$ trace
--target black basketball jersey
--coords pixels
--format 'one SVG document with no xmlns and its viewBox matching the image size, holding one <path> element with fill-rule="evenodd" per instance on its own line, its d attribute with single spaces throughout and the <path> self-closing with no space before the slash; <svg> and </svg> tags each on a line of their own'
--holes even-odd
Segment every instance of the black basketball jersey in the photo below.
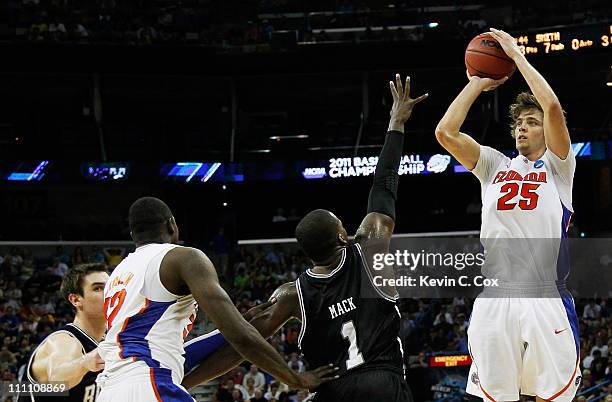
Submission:
<svg viewBox="0 0 612 402">
<path fill-rule="evenodd" d="M 69 390 L 69 395 L 61 397 L 39 396 L 33 396 L 29 394 L 20 394 L 17 402 L 94 402 L 99 391 L 95 382 L 98 372 L 88 372 L 79 384 Z M 83 348 L 83 352 L 87 353 L 98 347 L 98 343 L 92 338 L 74 324 L 70 323 L 49 335 L 49 336 L 61 332 L 67 333 L 79 340 Z M 21 381 L 36 384 L 36 380 L 32 377 L 31 368 L 35 355 L 38 349 L 38 346 L 33 352 L 26 367 L 24 377 Z"/>
<path fill-rule="evenodd" d="M 302 317 L 302 324 L 298 342 L 303 355 L 313 368 L 332 363 L 341 369 L 338 374 L 342 376 L 355 370 L 386 368 L 402 373 L 403 361 L 403 352 L 399 337 L 400 321 L 400 314 L 395 300 L 381 295 L 373 296 L 373 286 L 358 243 L 342 250 L 342 259 L 338 266 L 327 275 L 314 273 L 311 269 L 304 272 L 296 282 Z"/>
</svg>

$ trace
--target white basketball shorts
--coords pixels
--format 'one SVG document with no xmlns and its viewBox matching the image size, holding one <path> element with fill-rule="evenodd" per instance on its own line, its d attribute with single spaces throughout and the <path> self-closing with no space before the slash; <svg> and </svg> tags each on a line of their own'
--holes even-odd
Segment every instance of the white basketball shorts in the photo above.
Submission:
<svg viewBox="0 0 612 402">
<path fill-rule="evenodd" d="M 560 298 L 479 298 L 475 301 L 468 329 L 468 343 L 473 362 L 469 374 L 466 391 L 470 394 L 480 397 L 485 401 L 519 401 L 519 394 L 538 396 L 548 401 L 563 402 L 572 401 L 580 383 L 581 375 L 579 368 L 579 325 L 572 297 L 565 291 Z"/>
</svg>

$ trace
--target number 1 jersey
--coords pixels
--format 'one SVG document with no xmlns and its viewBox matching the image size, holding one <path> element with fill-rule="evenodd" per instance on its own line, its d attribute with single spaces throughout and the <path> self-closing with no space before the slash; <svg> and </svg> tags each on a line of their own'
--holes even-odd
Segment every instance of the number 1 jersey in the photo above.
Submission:
<svg viewBox="0 0 612 402">
<path fill-rule="evenodd" d="M 356 244 L 343 249 L 340 264 L 328 274 L 318 274 L 309 269 L 300 276 L 296 282 L 302 318 L 301 330 L 298 339 L 299 347 L 312 368 L 328 364 L 333 364 L 340 368 L 339 375 L 343 376 L 357 369 L 389 369 L 402 374 L 403 362 L 401 342 L 399 338 L 400 314 L 396 304 L 396 300 L 371 291 L 373 287 L 360 245 Z"/>
</svg>

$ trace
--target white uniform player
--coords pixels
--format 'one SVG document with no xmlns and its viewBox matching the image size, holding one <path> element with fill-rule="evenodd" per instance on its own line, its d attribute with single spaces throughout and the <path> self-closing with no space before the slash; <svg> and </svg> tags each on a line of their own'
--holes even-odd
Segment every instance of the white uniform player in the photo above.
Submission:
<svg viewBox="0 0 612 402">
<path fill-rule="evenodd" d="M 96 401 L 103 402 L 134 401 L 138 400 L 147 401 L 190 401 L 194 400 L 181 385 L 184 373 L 184 340 L 192 326 L 196 316 L 197 305 L 192 295 L 178 296 L 168 291 L 161 282 L 159 272 L 162 260 L 169 251 L 179 246 L 172 244 L 159 244 L 151 243 L 139 247 L 116 267 L 105 286 L 105 307 L 107 322 L 107 334 L 105 339 L 99 346 L 98 350 L 105 363 L 105 369 L 98 377 L 98 383 L 101 387 L 101 394 Z M 130 388 L 124 390 L 125 378 L 129 378 Z"/>
<path fill-rule="evenodd" d="M 571 151 L 564 161 L 548 150 L 537 162 L 520 155 L 512 159 L 489 147 L 481 146 L 479 159 L 473 172 L 481 182 L 483 204 L 481 238 L 488 251 L 483 271 L 486 277 L 500 278 L 500 288 L 486 290 L 491 294 L 476 299 L 468 330 L 469 344 L 473 362 L 468 379 L 467 392 L 490 401 L 517 401 L 520 394 L 537 395 L 551 401 L 571 401 L 579 384 L 579 325 L 571 295 L 562 286 L 568 272 L 562 261 L 558 261 L 560 248 L 558 239 L 566 237 L 566 230 L 572 211 L 572 186 L 575 167 L 575 156 Z"/>
<path fill-rule="evenodd" d="M 483 202 L 481 240 L 485 248 L 484 276 L 498 279 L 498 287 L 488 286 L 475 302 L 468 330 L 468 342 L 473 361 L 466 391 L 487 401 L 518 401 L 521 394 L 536 396 L 536 401 L 571 401 L 580 382 L 578 322 L 573 300 L 565 287 L 565 280 L 569 272 L 566 245 L 563 240 L 572 210 L 571 196 L 575 162 L 570 137 L 561 103 L 547 81 L 528 61 L 512 36 L 502 31 L 491 28 L 489 34 L 513 62 L 533 93 L 521 92 L 510 107 L 511 131 L 519 156 L 511 159 L 489 147 L 481 146 L 471 137 L 461 131 L 470 108 L 482 92 L 492 91 L 509 78 L 497 79 L 468 75 L 469 82 L 454 100 L 436 127 L 436 137 L 440 144 L 481 181 Z"/>
<path fill-rule="evenodd" d="M 178 246 L 179 229 L 169 207 L 160 199 L 153 197 L 140 197 L 130 206 L 128 217 L 131 237 L 138 248 L 116 267 L 105 286 L 105 312 L 107 332 L 106 338 L 98 347 L 100 355 L 105 363 L 105 369 L 96 379 L 101 389 L 97 402 L 194 401 L 182 385 L 185 369 L 192 369 L 227 341 L 244 357 L 290 386 L 300 389 L 314 389 L 334 379 L 335 367 L 326 366 L 301 374 L 288 368 L 285 360 L 240 313 L 219 283 L 214 267 L 206 255 L 198 249 Z M 183 343 L 195 320 L 198 304 L 220 331 L 200 338 L 187 345 Z M 246 313 L 252 316 L 262 310 L 253 309 Z M 187 363 L 184 356 L 186 348 L 189 354 Z M 265 309 L 273 302 L 262 304 Z"/>
</svg>

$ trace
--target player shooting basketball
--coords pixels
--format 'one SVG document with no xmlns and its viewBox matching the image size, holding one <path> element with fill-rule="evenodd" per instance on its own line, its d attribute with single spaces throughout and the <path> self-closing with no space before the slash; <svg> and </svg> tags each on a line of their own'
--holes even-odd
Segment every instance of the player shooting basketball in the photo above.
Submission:
<svg viewBox="0 0 612 402">
<path fill-rule="evenodd" d="M 539 239 L 560 239 L 566 237 L 566 229 L 572 210 L 572 190 L 575 162 L 563 110 L 557 97 L 542 75 L 528 62 L 510 35 L 492 28 L 490 33 L 514 62 L 533 93 L 520 93 L 510 108 L 512 133 L 519 155 L 512 159 L 489 147 L 480 145 L 470 136 L 459 131 L 470 108 L 479 95 L 504 83 L 507 78 L 497 80 L 472 76 L 465 87 L 452 103 L 436 128 L 436 137 L 441 145 L 480 180 L 482 188 L 482 216 L 481 239 L 486 248 L 489 239 L 521 239 L 526 242 L 533 240 L 531 250 L 509 250 L 507 262 L 516 257 L 526 260 L 538 253 Z M 519 394 L 536 396 L 537 401 L 572 401 L 579 384 L 579 344 L 578 323 L 572 297 L 565 288 L 566 270 L 557 270 L 557 263 L 533 267 L 531 272 L 523 271 L 530 280 L 520 282 L 514 265 L 493 264 L 488 273 L 503 279 L 498 297 L 479 297 L 475 303 L 468 331 L 469 345 L 473 360 L 467 391 L 488 401 L 519 401 Z"/>
</svg>

